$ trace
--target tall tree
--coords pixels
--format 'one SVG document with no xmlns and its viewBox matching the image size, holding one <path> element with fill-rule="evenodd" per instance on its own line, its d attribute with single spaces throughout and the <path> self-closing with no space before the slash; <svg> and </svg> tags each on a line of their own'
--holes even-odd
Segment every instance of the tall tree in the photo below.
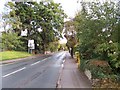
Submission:
<svg viewBox="0 0 120 90">
<path fill-rule="evenodd" d="M 118 47 L 118 26 L 119 22 L 118 15 L 119 17 L 118 10 L 118 5 L 115 4 L 117 3 L 111 2 L 103 2 L 105 3 L 96 2 L 88 3 L 82 2 L 82 11 L 78 12 L 78 13 L 75 18 L 76 24 L 76 29 L 78 36 L 78 37 L 80 40 L 80 51 L 83 58 L 87 59 L 96 58 L 94 57 L 99 57 L 104 60 L 108 60 L 108 61 L 112 67 L 116 68 L 120 68 L 120 61 L 118 55 L 119 52 Z"/>
<path fill-rule="evenodd" d="M 66 47 L 67 45 L 70 55 L 71 53 L 71 55 L 73 59 L 74 49 L 75 44 L 76 46 L 77 41 L 76 36 L 75 25 L 73 24 L 75 24 L 74 20 L 69 20 L 71 21 L 66 21 L 64 26 L 65 28 L 64 34 L 66 35 L 64 35 L 67 40 Z"/>
<path fill-rule="evenodd" d="M 39 43 L 40 44 L 43 46 L 43 54 L 45 51 L 46 45 L 55 40 L 53 39 L 57 36 L 59 37 L 61 32 L 63 28 L 64 23 L 64 19 L 66 16 L 64 13 L 64 12 L 61 8 L 60 4 L 55 3 L 52 1 L 43 1 L 45 0 L 38 2 L 40 3 L 34 2 L 16 2 L 13 4 L 14 8 L 15 9 L 11 8 L 11 12 L 14 12 L 17 17 L 19 17 L 20 21 L 22 24 L 20 25 L 20 29 L 17 28 L 14 28 L 14 31 L 19 32 L 21 31 L 21 28 L 23 30 L 27 29 L 28 31 L 28 35 L 27 40 L 32 39 L 36 40 L 35 41 L 35 50 L 39 49 L 38 48 L 37 44 Z M 40 32 L 39 29 L 42 29 Z M 12 17 L 13 16 L 9 17 L 12 18 Z"/>
</svg>

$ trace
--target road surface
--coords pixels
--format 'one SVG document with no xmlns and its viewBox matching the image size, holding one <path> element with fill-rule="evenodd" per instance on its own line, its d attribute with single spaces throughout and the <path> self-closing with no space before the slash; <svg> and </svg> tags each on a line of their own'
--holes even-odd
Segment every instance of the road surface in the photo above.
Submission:
<svg viewBox="0 0 120 90">
<path fill-rule="evenodd" d="M 43 57 L 32 60 L 28 60 L 15 62 L 7 65 L 3 65 L 2 68 L 2 88 L 56 88 L 57 80 L 58 82 L 59 73 L 63 61 L 67 52 L 63 51 L 62 52 L 56 53 L 49 57 Z"/>
</svg>

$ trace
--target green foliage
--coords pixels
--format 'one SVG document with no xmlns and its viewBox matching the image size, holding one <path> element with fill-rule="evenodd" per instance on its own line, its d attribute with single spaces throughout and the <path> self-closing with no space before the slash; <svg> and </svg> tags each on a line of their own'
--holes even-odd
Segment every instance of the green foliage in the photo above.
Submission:
<svg viewBox="0 0 120 90">
<path fill-rule="evenodd" d="M 70 47 L 74 47 L 76 45 L 76 41 L 74 37 L 70 36 L 70 38 L 68 38 L 67 42 L 67 46 Z"/>
<path fill-rule="evenodd" d="M 47 50 L 52 51 L 50 52 L 54 52 L 58 50 L 59 46 L 59 45 L 58 41 L 53 42 L 49 43 L 48 48 L 47 46 Z"/>
<path fill-rule="evenodd" d="M 96 48 L 96 52 L 98 52 L 101 55 L 102 58 L 101 59 L 106 59 L 105 57 L 105 53 L 104 53 L 106 51 L 107 54 L 107 59 L 109 59 L 110 63 L 112 65 L 112 67 L 118 68 L 120 66 L 120 62 L 118 56 L 119 51 L 118 51 L 118 43 L 111 43 L 111 44 L 106 44 L 106 43 L 100 44 L 98 45 L 98 47 Z M 102 55 L 101 55 L 102 54 Z"/>
<path fill-rule="evenodd" d="M 9 24 L 12 25 L 12 30 L 20 34 L 21 30 L 23 30 L 27 29 L 28 31 L 28 33 L 27 40 L 32 39 L 36 40 L 35 41 L 35 48 L 36 50 L 42 46 L 43 49 L 41 50 L 45 51 L 46 45 L 49 45 L 50 42 L 53 42 L 57 35 L 57 37 L 59 37 L 61 36 L 61 32 L 63 28 L 64 24 L 64 19 L 66 16 L 63 11 L 61 6 L 59 6 L 61 5 L 53 2 L 54 1 L 43 0 L 38 3 L 36 2 L 14 2 L 16 3 L 9 2 L 6 6 L 12 10 L 2 18 L 4 18 L 6 22 L 9 21 Z M 38 30 L 40 27 L 42 30 L 40 33 Z M 37 46 L 38 43 L 40 47 Z"/>
<path fill-rule="evenodd" d="M 98 2 L 88 3 L 82 2 L 82 10 L 77 13 L 75 19 L 74 18 L 75 24 L 75 28 L 77 32 L 77 36 L 80 42 L 79 45 L 79 50 L 81 54 L 82 59 L 88 59 L 97 58 L 99 57 L 100 59 L 107 60 L 113 69 L 115 69 L 120 68 L 120 60 L 118 56 L 119 56 L 118 43 L 119 45 L 118 39 L 119 35 L 118 34 L 119 30 L 118 25 L 119 27 L 119 12 L 118 14 L 119 9 L 118 5 L 113 2 L 106 2 L 102 3 Z"/>
<path fill-rule="evenodd" d="M 92 78 L 100 78 L 98 79 L 102 78 L 105 78 L 109 76 L 110 75 L 112 75 L 111 67 L 107 64 L 108 63 L 100 60 L 95 61 L 97 60 L 95 59 L 93 60 L 81 60 L 81 63 L 80 68 L 84 71 L 86 70 L 84 69 L 90 70 L 91 74 L 92 74 Z"/>
<path fill-rule="evenodd" d="M 67 40 L 67 45 L 66 43 L 67 47 L 72 47 L 73 48 L 76 44 L 77 43 L 76 36 L 74 32 L 76 31 L 74 31 L 75 27 L 75 23 L 74 25 L 75 22 L 72 20 L 68 21 L 66 21 L 64 27 L 65 25 L 65 32 L 64 30 L 65 37 Z M 70 34 L 71 34 L 71 35 L 70 36 Z"/>
<path fill-rule="evenodd" d="M 2 48 L 6 50 L 17 50 L 18 48 L 22 49 L 23 48 L 22 45 L 22 41 L 20 41 L 20 37 L 15 33 L 3 33 L 2 36 Z"/>
<path fill-rule="evenodd" d="M 108 67 L 100 67 L 90 66 L 90 70 L 92 74 L 93 78 L 105 78 L 109 75 L 111 74 L 107 72 L 106 73 L 106 69 L 108 69 Z"/>
</svg>

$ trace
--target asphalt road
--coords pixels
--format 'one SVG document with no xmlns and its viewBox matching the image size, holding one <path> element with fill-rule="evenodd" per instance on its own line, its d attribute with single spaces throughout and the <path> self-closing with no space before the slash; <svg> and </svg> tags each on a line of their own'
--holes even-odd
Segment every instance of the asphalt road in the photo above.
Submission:
<svg viewBox="0 0 120 90">
<path fill-rule="evenodd" d="M 56 88 L 57 80 L 58 82 L 59 72 L 62 66 L 62 63 L 65 57 L 67 52 L 65 51 L 61 51 L 63 52 L 56 53 L 51 56 L 43 57 L 32 60 L 30 60 L 20 61 L 9 64 L 1 66 L 0 68 L 2 68 L 2 88 Z"/>
</svg>

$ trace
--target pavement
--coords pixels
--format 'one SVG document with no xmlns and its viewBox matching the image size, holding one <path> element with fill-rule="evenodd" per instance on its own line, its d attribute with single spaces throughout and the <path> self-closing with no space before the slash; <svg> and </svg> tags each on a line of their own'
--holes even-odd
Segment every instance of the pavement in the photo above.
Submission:
<svg viewBox="0 0 120 90">
<path fill-rule="evenodd" d="M 74 59 L 71 58 L 69 54 L 70 53 L 66 54 L 66 59 L 65 57 L 64 65 L 61 71 L 61 75 L 60 73 L 58 84 L 59 84 L 58 87 L 59 88 L 86 88 L 91 89 L 92 86 L 89 80 L 85 74 L 81 71 L 79 70 L 77 64 Z"/>
</svg>

